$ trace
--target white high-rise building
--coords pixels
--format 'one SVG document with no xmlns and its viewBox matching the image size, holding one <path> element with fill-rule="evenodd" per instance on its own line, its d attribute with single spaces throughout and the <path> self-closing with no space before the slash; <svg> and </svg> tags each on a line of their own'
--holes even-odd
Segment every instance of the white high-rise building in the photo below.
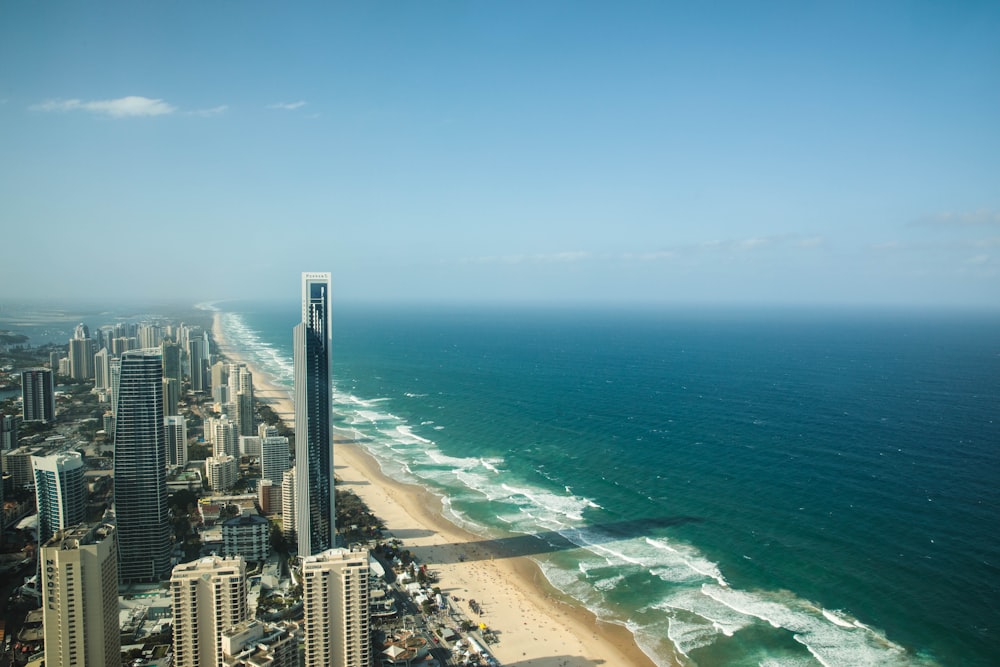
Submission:
<svg viewBox="0 0 1000 667">
<path fill-rule="evenodd" d="M 294 329 L 293 343 L 294 371 L 294 396 L 298 507 L 296 511 L 298 552 L 300 558 L 335 547 L 335 519 L 333 471 L 331 347 L 332 341 L 330 306 L 330 273 L 302 273 L 302 321 Z"/>
<path fill-rule="evenodd" d="M 187 442 L 186 421 L 185 417 L 178 415 L 164 417 L 166 453 L 166 462 L 168 466 L 184 466 L 187 462 Z"/>
<path fill-rule="evenodd" d="M 173 569 L 170 584 L 173 600 L 173 642 L 175 667 L 223 667 L 223 631 L 248 619 L 246 568 L 243 557 L 223 558 L 211 556 L 192 562 L 178 565 Z"/>
<path fill-rule="evenodd" d="M 291 543 L 295 542 L 297 537 L 296 532 L 296 491 L 297 487 L 296 478 L 296 469 L 293 467 L 283 473 L 281 491 L 282 534 L 286 540 Z"/>
<path fill-rule="evenodd" d="M 283 478 L 284 472 L 290 468 L 290 451 L 288 438 L 283 436 L 272 436 L 261 439 L 261 475 L 263 479 L 268 479 L 276 484 L 280 484 Z"/>
<path fill-rule="evenodd" d="M 239 472 L 238 461 L 233 456 L 224 454 L 217 456 L 207 457 L 205 461 L 206 469 L 206 473 L 211 490 L 217 493 L 225 491 L 233 487 L 237 481 Z"/>
<path fill-rule="evenodd" d="M 79 524 L 55 534 L 39 551 L 40 585 L 42 589 L 43 631 L 45 650 L 45 664 L 50 667 L 102 667 L 121 664 L 116 543 L 113 525 Z"/>
<path fill-rule="evenodd" d="M 371 663 L 371 646 L 369 622 L 369 563 L 367 550 L 351 551 L 344 549 L 331 549 L 302 559 L 303 601 L 305 636 L 305 667 L 369 667 Z"/>
<path fill-rule="evenodd" d="M 55 532 L 83 522 L 86 514 L 86 497 L 83 474 L 84 470 L 82 456 L 76 451 L 67 451 L 45 456 L 31 456 L 31 462 L 33 473 L 38 514 L 38 535 L 39 543 L 45 543 Z"/>
<path fill-rule="evenodd" d="M 101 348 L 94 356 L 94 381 L 95 389 L 99 391 L 109 389 L 111 385 L 111 379 L 110 356 L 107 348 Z"/>
<path fill-rule="evenodd" d="M 236 423 L 226 416 L 210 420 L 207 425 L 211 430 L 211 435 L 210 439 L 213 446 L 213 456 L 219 456 L 228 455 L 238 459 L 240 455 L 239 448 L 239 435 Z"/>
</svg>

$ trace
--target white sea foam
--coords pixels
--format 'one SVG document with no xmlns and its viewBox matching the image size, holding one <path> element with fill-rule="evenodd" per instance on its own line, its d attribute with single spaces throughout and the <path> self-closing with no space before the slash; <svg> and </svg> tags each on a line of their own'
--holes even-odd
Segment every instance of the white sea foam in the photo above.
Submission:
<svg viewBox="0 0 1000 667">
<path fill-rule="evenodd" d="M 624 538 L 585 525 L 585 511 L 600 508 L 597 500 L 578 496 L 558 482 L 553 490 L 515 479 L 501 458 L 446 456 L 434 442 L 414 434 L 410 425 L 381 406 L 388 398 L 367 399 L 335 390 L 335 409 L 358 434 L 357 440 L 376 457 L 387 474 L 426 484 L 442 496 L 445 517 L 480 536 L 495 534 L 496 528 L 479 524 L 454 506 L 456 501 L 469 508 L 490 501 L 490 515 L 507 524 L 513 533 L 536 534 L 551 530 L 583 548 L 538 562 L 550 584 L 582 603 L 604 621 L 622 623 L 622 611 L 612 607 L 606 595 L 631 577 L 653 576 L 666 583 L 669 592 L 646 607 L 641 619 L 627 623 L 642 648 L 659 664 L 666 664 L 672 658 L 660 642 L 666 634 L 685 655 L 736 633 L 751 624 L 762 622 L 787 630 L 823 665 L 909 665 L 905 652 L 876 631 L 845 614 L 820 609 L 787 593 L 762 591 L 749 592 L 731 588 L 717 565 L 691 546 L 677 540 L 642 536 Z M 224 314 L 223 324 L 227 339 L 282 385 L 290 388 L 294 370 L 290 359 L 262 340 L 237 315 Z M 445 426 L 428 421 L 420 425 L 440 430 Z M 780 665 L 791 664 L 783 656 Z"/>
<path fill-rule="evenodd" d="M 910 661 L 904 650 L 877 633 L 860 629 L 851 624 L 834 624 L 823 614 L 817 614 L 807 608 L 812 605 L 791 596 L 784 596 L 785 599 L 773 599 L 776 594 L 746 592 L 707 584 L 701 588 L 705 594 L 736 611 L 762 620 L 777 628 L 788 630 L 820 663 L 829 667 L 836 665 L 848 665 L 857 666 L 908 665 Z"/>
</svg>

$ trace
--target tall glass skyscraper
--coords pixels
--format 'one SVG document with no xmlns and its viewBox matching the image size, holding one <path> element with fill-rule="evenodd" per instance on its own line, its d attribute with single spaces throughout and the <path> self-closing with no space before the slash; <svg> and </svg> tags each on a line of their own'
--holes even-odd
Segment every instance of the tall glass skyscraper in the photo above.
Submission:
<svg viewBox="0 0 1000 667">
<path fill-rule="evenodd" d="M 294 329 L 294 359 L 296 459 L 296 526 L 299 556 L 304 557 L 323 552 L 335 546 L 333 475 L 331 345 L 332 339 L 330 315 L 330 273 L 302 273 L 302 321 Z"/>
<path fill-rule="evenodd" d="M 158 349 L 126 351 L 121 358 L 118 385 L 114 445 L 115 512 L 117 523 L 119 574 L 122 583 L 157 581 L 166 574 L 170 563 L 170 532 L 167 510 L 167 493 L 165 473 L 165 437 L 163 417 L 163 386 L 162 360 Z"/>
</svg>

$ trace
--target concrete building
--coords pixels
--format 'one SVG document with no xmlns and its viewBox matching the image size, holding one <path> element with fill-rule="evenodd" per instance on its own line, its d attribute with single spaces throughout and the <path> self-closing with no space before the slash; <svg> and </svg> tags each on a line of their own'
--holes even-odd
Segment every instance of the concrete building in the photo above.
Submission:
<svg viewBox="0 0 1000 667">
<path fill-rule="evenodd" d="M 268 624 L 256 619 L 252 619 L 224 630 L 222 634 L 223 656 L 223 664 L 227 667 L 299 667 L 298 640 L 290 624 Z"/>
<path fill-rule="evenodd" d="M 166 465 L 171 466 L 185 466 L 188 460 L 187 453 L 187 438 L 186 419 L 178 414 L 164 417 L 166 456 Z"/>
<path fill-rule="evenodd" d="M 38 543 L 44 543 L 58 531 L 63 530 L 83 522 L 86 515 L 86 493 L 84 481 L 84 467 L 82 457 L 77 451 L 56 453 L 46 456 L 31 456 L 31 462 L 33 471 L 38 519 Z"/>
<path fill-rule="evenodd" d="M 113 525 L 80 524 L 57 533 L 41 547 L 39 554 L 41 586 L 44 592 L 42 602 L 45 664 L 50 667 L 102 667 L 121 664 L 116 543 Z"/>
<path fill-rule="evenodd" d="M 257 489 L 257 501 L 263 514 L 270 515 L 280 511 L 280 485 L 274 485 L 272 481 L 267 479 L 262 479 L 258 482 Z"/>
<path fill-rule="evenodd" d="M 94 378 L 94 356 L 96 352 L 96 343 L 93 339 L 89 338 L 74 338 L 69 341 L 69 352 L 68 356 L 69 362 L 70 377 L 77 380 L 88 380 Z"/>
<path fill-rule="evenodd" d="M 251 457 L 258 458 L 262 455 L 261 448 L 261 438 L 256 435 L 251 436 L 239 436 L 239 449 L 241 457 Z"/>
<path fill-rule="evenodd" d="M 55 394 L 53 378 L 53 372 L 49 369 L 36 368 L 23 370 L 21 374 L 22 414 L 24 422 L 51 422 L 55 420 Z"/>
<path fill-rule="evenodd" d="M 237 481 L 239 472 L 238 461 L 235 457 L 225 454 L 209 457 L 205 461 L 206 469 L 206 477 L 209 482 L 209 486 L 214 493 L 223 492 L 233 487 Z"/>
<path fill-rule="evenodd" d="M 295 544 L 297 539 L 296 528 L 297 524 L 296 517 L 296 492 L 297 488 L 296 477 L 296 469 L 294 467 L 284 472 L 282 480 L 281 495 L 282 533 L 285 539 L 291 544 Z"/>
<path fill-rule="evenodd" d="M 111 383 L 111 379 L 110 356 L 107 348 L 101 348 L 94 356 L 94 387 L 99 391 L 110 389 Z"/>
<path fill-rule="evenodd" d="M 158 349 L 127 351 L 121 358 L 114 436 L 114 506 L 117 523 L 119 570 L 122 583 L 157 581 L 168 572 L 171 547 L 167 505 L 166 472 L 166 449 L 162 402 L 162 366 Z"/>
<path fill-rule="evenodd" d="M 295 430 L 296 436 L 297 494 L 299 505 L 296 513 L 298 552 L 300 558 L 335 547 L 335 518 L 333 473 L 331 348 L 330 273 L 302 273 L 302 319 L 293 332 L 294 392 Z"/>
<path fill-rule="evenodd" d="M 25 446 L 16 449 L 0 452 L 0 457 L 2 457 L 3 471 L 11 475 L 11 484 L 14 489 L 21 489 L 34 486 L 34 475 L 31 457 L 41 455 L 43 450 L 39 447 Z"/>
<path fill-rule="evenodd" d="M 281 436 L 264 437 L 261 443 L 261 473 L 262 479 L 268 479 L 276 484 L 280 484 L 283 478 L 284 472 L 290 468 L 290 451 L 288 438 Z"/>
<path fill-rule="evenodd" d="M 331 549 L 302 559 L 305 667 L 371 667 L 371 647 L 369 621 L 369 563 L 367 550 L 349 551 L 345 549 Z"/>
<path fill-rule="evenodd" d="M 23 421 L 23 417 L 14 415 L 0 414 L 0 449 L 5 450 L 10 450 L 16 448 L 18 439 L 18 426 Z"/>
<path fill-rule="evenodd" d="M 221 417 L 206 420 L 206 431 L 209 435 L 207 439 L 213 444 L 213 456 L 219 456 L 228 455 L 238 459 L 240 455 L 239 448 L 239 436 L 236 423 L 225 415 Z"/>
<path fill-rule="evenodd" d="M 170 580 L 174 621 L 173 629 L 174 667 L 215 667 L 223 665 L 223 631 L 248 620 L 246 569 L 245 562 L 241 557 L 225 558 L 211 556 L 193 562 L 176 565 Z"/>
<path fill-rule="evenodd" d="M 266 560 L 270 553 L 270 522 L 264 517 L 247 512 L 240 516 L 222 522 L 223 552 L 224 556 L 233 556 L 238 555 L 248 562 L 256 562 Z"/>
</svg>

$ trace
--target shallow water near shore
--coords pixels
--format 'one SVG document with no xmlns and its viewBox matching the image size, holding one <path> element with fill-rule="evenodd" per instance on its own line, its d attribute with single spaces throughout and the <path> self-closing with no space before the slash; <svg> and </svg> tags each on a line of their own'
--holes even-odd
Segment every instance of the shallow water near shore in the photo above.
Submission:
<svg viewBox="0 0 1000 667">
<path fill-rule="evenodd" d="M 661 664 L 672 658 L 703 665 L 850 665 L 997 664 L 1000 545 L 993 528 L 1000 501 L 1000 422 L 1000 318 L 965 314 L 579 310 L 456 308 L 431 311 L 344 306 L 334 312 L 335 421 L 342 433 L 353 435 L 391 473 L 420 483 L 442 496 L 449 519 L 489 539 L 500 552 L 533 557 L 553 585 L 604 619 L 628 626 L 645 652 Z M 298 310 L 251 303 L 219 304 L 226 341 L 282 385 L 292 388 L 291 332 Z"/>
</svg>

